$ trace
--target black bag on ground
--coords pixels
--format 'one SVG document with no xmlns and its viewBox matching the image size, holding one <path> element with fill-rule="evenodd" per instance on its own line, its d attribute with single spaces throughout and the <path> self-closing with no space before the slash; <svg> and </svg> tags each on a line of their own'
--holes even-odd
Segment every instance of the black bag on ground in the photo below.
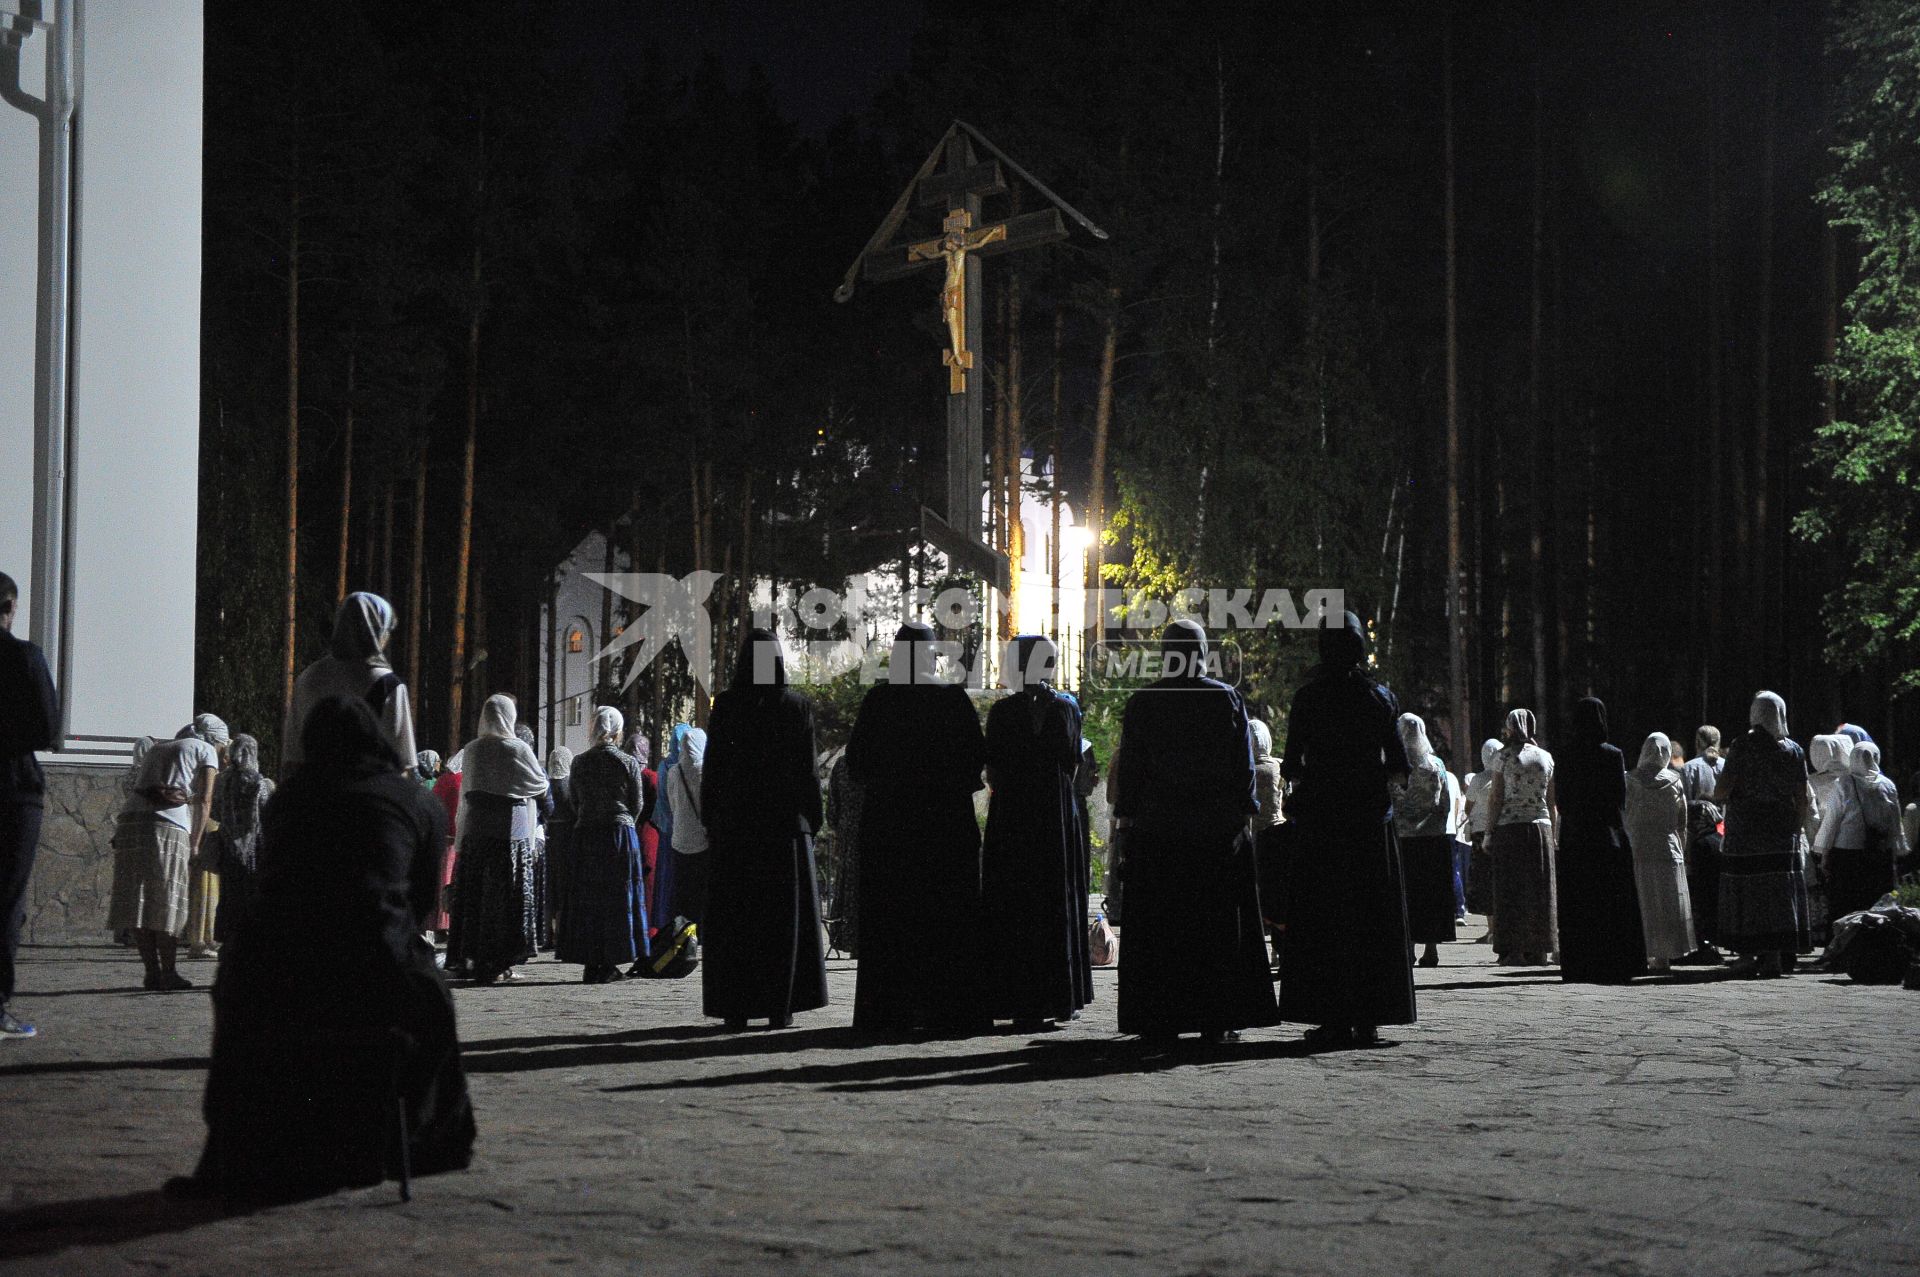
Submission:
<svg viewBox="0 0 1920 1277">
<path fill-rule="evenodd" d="M 1856 982 L 1867 984 L 1899 984 L 1920 955 L 1895 920 L 1887 914 L 1869 911 L 1858 916 L 1858 928 L 1838 960 L 1838 969 Z"/>
<path fill-rule="evenodd" d="M 635 964 L 628 974 L 636 977 L 676 979 L 690 975 L 698 966 L 697 927 L 683 917 L 675 916 L 672 925 L 653 938 L 652 952 Z"/>
</svg>

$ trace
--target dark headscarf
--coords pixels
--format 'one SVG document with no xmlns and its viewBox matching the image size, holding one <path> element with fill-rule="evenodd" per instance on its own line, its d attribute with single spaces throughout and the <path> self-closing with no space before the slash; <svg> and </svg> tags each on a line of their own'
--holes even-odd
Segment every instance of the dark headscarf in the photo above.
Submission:
<svg viewBox="0 0 1920 1277">
<path fill-rule="evenodd" d="M 747 631 L 737 656 L 731 686 L 744 688 L 750 686 L 785 687 L 787 683 L 783 654 L 778 640 L 768 629 L 755 628 Z"/>
<path fill-rule="evenodd" d="M 1193 620 L 1184 619 L 1171 622 L 1163 629 L 1161 637 L 1161 650 L 1167 678 L 1196 678 L 1204 676 L 1206 671 L 1207 639 L 1205 629 Z"/>
<path fill-rule="evenodd" d="M 1355 612 L 1346 611 L 1338 624 L 1330 624 L 1319 633 L 1319 655 L 1322 671 L 1333 673 L 1361 666 L 1366 657 L 1366 639 L 1364 627 Z"/>
<path fill-rule="evenodd" d="M 1582 697 L 1573 707 L 1569 722 L 1570 739 L 1573 744 L 1585 747 L 1593 747 L 1606 743 L 1608 734 L 1607 713 L 1603 702 L 1596 697 Z"/>
<path fill-rule="evenodd" d="M 363 663 L 375 669 L 385 671 L 391 668 L 384 652 L 397 620 L 393 607 L 380 596 L 364 592 L 357 592 L 347 596 L 338 610 L 330 645 L 330 654 L 338 659 Z"/>
<path fill-rule="evenodd" d="M 365 698 L 334 695 L 321 700 L 308 714 L 301 736 L 303 755 L 302 771 L 342 778 L 398 773 L 403 768 Z"/>
<path fill-rule="evenodd" d="M 932 684 L 938 682 L 937 671 L 936 633 L 932 625 L 919 621 L 907 621 L 896 632 L 889 658 L 889 682 L 895 684 Z"/>
</svg>

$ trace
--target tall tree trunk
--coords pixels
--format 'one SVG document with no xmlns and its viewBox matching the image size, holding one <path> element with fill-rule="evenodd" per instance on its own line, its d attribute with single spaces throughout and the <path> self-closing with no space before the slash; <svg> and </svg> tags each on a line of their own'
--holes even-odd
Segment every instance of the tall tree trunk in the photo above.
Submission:
<svg viewBox="0 0 1920 1277">
<path fill-rule="evenodd" d="M 1548 518 L 1544 437 L 1546 426 L 1542 405 L 1543 345 L 1543 283 L 1545 196 L 1544 98 L 1539 7 L 1536 2 L 1534 31 L 1535 53 L 1532 71 L 1533 102 L 1529 344 L 1529 569 L 1530 635 L 1532 647 L 1532 700 L 1537 710 L 1548 702 L 1545 555 Z"/>
<path fill-rule="evenodd" d="M 1758 211 L 1760 219 L 1755 311 L 1753 493 L 1754 550 L 1752 598 L 1761 620 L 1759 631 L 1762 669 L 1776 669 L 1783 645 L 1778 638 L 1781 612 L 1775 594 L 1777 580 L 1776 553 L 1781 546 L 1773 530 L 1771 442 L 1771 368 L 1773 283 L 1775 131 L 1778 92 L 1777 45 L 1777 16 L 1769 19 L 1761 131 L 1762 149 Z"/>
<path fill-rule="evenodd" d="M 1009 560 L 1008 606 L 1010 622 L 1003 637 L 1011 638 L 1019 625 L 1017 606 L 1024 566 L 1025 534 L 1022 497 L 1024 488 L 1022 458 L 1024 446 L 1022 313 L 1022 283 L 1018 269 L 1008 272 L 1007 430 L 1006 434 L 1008 531 L 1007 552 Z"/>
<path fill-rule="evenodd" d="M 475 658 L 463 672 L 460 680 L 463 685 L 471 683 L 475 675 L 480 675 L 482 694 L 490 679 L 492 667 L 488 650 L 488 611 L 485 584 L 485 558 L 475 555 L 472 561 L 472 627 L 473 639 L 472 650 Z M 487 696 L 480 694 L 475 699 L 483 703 Z"/>
<path fill-rule="evenodd" d="M 299 322 L 301 201 L 298 177 L 298 151 L 296 143 L 294 158 L 295 182 L 289 199 L 286 344 L 287 360 L 287 501 L 284 641 L 283 721 L 290 717 L 297 661 L 297 602 L 299 511 Z"/>
<path fill-rule="evenodd" d="M 355 438 L 355 352 L 350 350 L 348 356 L 342 468 L 342 478 L 336 590 L 336 608 L 343 602 L 348 591 L 350 534 L 352 515 L 353 458 Z"/>
<path fill-rule="evenodd" d="M 1051 428 L 1049 448 L 1051 533 L 1049 543 L 1049 634 L 1058 649 L 1062 639 L 1060 609 L 1062 556 L 1061 549 L 1063 502 L 1061 466 L 1063 447 L 1062 394 L 1063 388 L 1063 350 L 1065 315 L 1064 307 L 1056 307 L 1054 316 Z"/>
<path fill-rule="evenodd" d="M 450 662 L 448 725 L 451 740 L 464 740 L 464 722 L 469 592 L 469 576 L 472 563 L 472 537 L 479 400 L 479 354 L 482 308 L 482 255 L 476 231 L 470 280 L 471 294 L 467 344 L 468 350 L 466 409 L 466 434 L 463 452 L 461 496 L 458 522 Z"/>
<path fill-rule="evenodd" d="M 694 568 L 698 570 L 707 568 L 709 504 L 703 491 L 700 464 L 696 456 L 690 453 L 689 464 L 692 551 Z M 710 695 L 697 672 L 694 682 L 694 725 L 705 728 L 710 707 Z M 696 653 L 688 652 L 689 670 L 693 670 Z"/>
<path fill-rule="evenodd" d="M 557 718 L 559 710 L 559 673 L 558 666 L 565 630 L 558 615 L 559 597 L 559 573 L 549 575 L 544 603 L 544 624 L 539 643 L 544 653 L 544 695 L 540 698 L 544 705 L 545 736 L 550 749 L 560 743 Z"/>
<path fill-rule="evenodd" d="M 426 697 L 421 681 L 423 636 L 424 541 L 426 512 L 428 439 L 422 434 L 417 447 L 414 481 L 413 520 L 409 559 L 410 581 L 408 595 L 407 645 L 407 681 L 416 716 L 424 725 Z M 458 748 L 449 736 L 450 748 Z"/>
<path fill-rule="evenodd" d="M 384 485 L 380 569 L 381 595 L 389 600 L 393 598 L 394 537 L 395 525 L 395 487 L 390 478 Z"/>
<path fill-rule="evenodd" d="M 1466 620 L 1461 577 L 1462 560 L 1459 481 L 1460 461 L 1460 428 L 1458 406 L 1457 266 L 1452 23 L 1449 10 L 1443 30 L 1443 142 L 1445 175 L 1446 365 L 1446 427 L 1447 583 L 1452 734 L 1456 740 L 1467 740 L 1471 734 L 1466 691 Z"/>
<path fill-rule="evenodd" d="M 1092 561 L 1086 641 L 1090 645 L 1103 641 L 1107 620 L 1103 597 L 1106 515 L 1105 489 L 1107 456 L 1114 401 L 1114 384 L 1120 316 L 1120 289 L 1109 287 L 1095 409 L 1089 494 Z"/>
</svg>

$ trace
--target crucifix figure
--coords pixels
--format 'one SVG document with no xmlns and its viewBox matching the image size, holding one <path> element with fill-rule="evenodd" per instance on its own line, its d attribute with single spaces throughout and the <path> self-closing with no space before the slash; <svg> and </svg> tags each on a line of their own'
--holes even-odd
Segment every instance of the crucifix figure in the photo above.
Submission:
<svg viewBox="0 0 1920 1277">
<path fill-rule="evenodd" d="M 946 340 L 942 361 L 948 372 L 947 419 L 947 495 L 944 517 L 922 509 L 923 535 L 961 565 L 1004 590 L 1008 575 L 1006 558 L 989 547 L 984 540 L 984 380 L 968 376 L 983 345 L 982 259 L 1068 238 L 1067 219 L 1099 240 L 1108 236 L 967 125 L 956 120 L 921 166 L 837 289 L 836 300 L 849 300 L 857 279 L 888 280 L 942 267 L 941 311 Z M 1008 192 L 1007 171 L 1045 200 L 1046 208 L 981 225 L 983 199 Z M 943 210 L 940 236 L 896 244 L 895 239 L 916 207 Z M 976 141 L 992 156 L 983 163 L 975 156 Z"/>
</svg>

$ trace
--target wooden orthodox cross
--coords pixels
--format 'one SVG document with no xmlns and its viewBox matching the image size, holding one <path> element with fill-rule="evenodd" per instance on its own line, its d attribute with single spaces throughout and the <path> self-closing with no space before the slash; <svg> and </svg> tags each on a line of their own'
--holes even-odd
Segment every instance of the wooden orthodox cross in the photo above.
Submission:
<svg viewBox="0 0 1920 1277">
<path fill-rule="evenodd" d="M 1007 588 L 1007 560 L 985 542 L 982 491 L 983 480 L 985 377 L 973 374 L 983 342 L 982 258 L 1067 239 L 1067 218 L 1099 240 L 1108 235 L 1068 205 L 967 124 L 956 120 L 927 158 L 851 268 L 834 297 L 843 303 L 852 296 L 856 279 L 891 280 L 939 267 L 943 273 L 941 304 L 946 340 L 943 363 L 947 370 L 947 490 L 944 517 L 922 508 L 922 532 L 927 540 L 1000 589 Z M 1007 170 L 1045 199 L 1047 207 L 980 226 L 983 200 L 1007 192 Z M 892 243 L 913 209 L 944 208 L 939 237 Z M 976 158 L 975 141 L 991 155 L 985 163 Z"/>
</svg>

